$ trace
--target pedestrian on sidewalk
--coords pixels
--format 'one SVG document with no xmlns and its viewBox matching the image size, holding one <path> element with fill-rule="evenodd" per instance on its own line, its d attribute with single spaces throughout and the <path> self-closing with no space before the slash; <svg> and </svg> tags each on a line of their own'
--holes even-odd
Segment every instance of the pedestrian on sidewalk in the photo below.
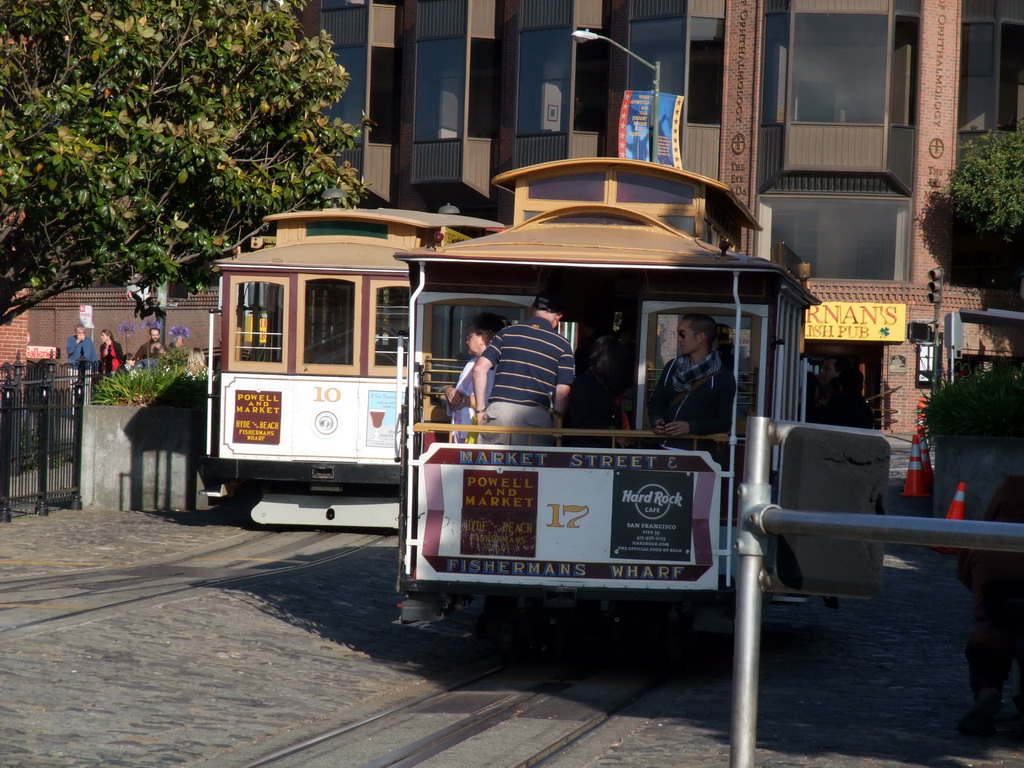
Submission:
<svg viewBox="0 0 1024 768">
<path fill-rule="evenodd" d="M 83 361 L 90 363 L 90 372 L 94 369 L 98 361 L 97 353 L 93 340 L 87 336 L 83 325 L 76 325 L 74 335 L 68 337 L 66 345 L 67 363 L 76 365 Z"/>
<path fill-rule="evenodd" d="M 969 665 L 969 680 L 975 703 L 958 724 L 958 730 L 966 735 L 987 736 L 995 734 L 994 720 L 1001 707 L 1003 686 L 1008 677 L 1016 652 L 1015 623 L 1006 603 L 1011 599 L 1024 601 L 1024 553 L 964 549 L 960 552 L 957 570 L 958 579 L 973 593 L 975 625 L 964 651 Z M 1008 476 L 995 492 L 984 516 L 984 521 L 1024 523 L 1024 476 Z M 1017 701 L 1019 710 L 1023 702 Z M 1024 631 L 1023 625 L 1016 631 Z"/>
</svg>

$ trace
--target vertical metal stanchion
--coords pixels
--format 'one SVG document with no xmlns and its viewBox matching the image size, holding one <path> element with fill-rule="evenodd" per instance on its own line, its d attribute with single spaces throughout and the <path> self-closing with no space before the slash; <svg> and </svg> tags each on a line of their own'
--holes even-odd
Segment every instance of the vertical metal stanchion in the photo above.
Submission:
<svg viewBox="0 0 1024 768">
<path fill-rule="evenodd" d="M 36 514 L 40 516 L 48 516 L 48 509 L 47 500 L 49 489 L 49 475 L 51 459 L 51 402 L 53 394 L 55 365 L 51 360 L 43 364 L 43 382 L 40 390 L 39 409 L 39 417 L 37 421 L 38 442 L 37 467 L 38 476 L 37 489 Z"/>
<path fill-rule="evenodd" d="M 769 469 L 771 452 L 770 437 L 771 420 L 763 417 L 754 417 L 747 420 L 747 440 L 744 479 L 740 489 L 739 530 L 736 542 L 738 562 L 736 621 L 735 625 L 730 768 L 754 768 L 756 741 L 762 593 L 760 579 L 764 559 L 763 538 L 755 532 L 751 517 L 754 510 L 770 503 Z"/>
<path fill-rule="evenodd" d="M 9 502 L 13 453 L 12 448 L 15 415 L 13 410 L 14 398 L 14 389 L 11 380 L 11 365 L 6 363 L 3 367 L 3 380 L 0 384 L 0 523 L 10 523 L 12 519 L 12 508 Z"/>
<path fill-rule="evenodd" d="M 70 508 L 76 510 L 82 510 L 82 497 L 81 492 L 84 413 L 86 386 L 86 371 L 89 364 L 87 361 L 81 361 L 78 367 L 78 373 L 73 390 L 73 406 L 75 417 L 75 429 L 73 471 L 73 487 Z"/>
</svg>

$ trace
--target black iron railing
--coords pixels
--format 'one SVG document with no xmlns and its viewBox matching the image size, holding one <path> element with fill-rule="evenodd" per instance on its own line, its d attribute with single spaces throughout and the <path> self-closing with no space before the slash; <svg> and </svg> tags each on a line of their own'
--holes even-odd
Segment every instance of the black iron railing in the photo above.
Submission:
<svg viewBox="0 0 1024 768">
<path fill-rule="evenodd" d="M 51 507 L 60 506 L 81 509 L 82 424 L 92 373 L 89 363 L 59 365 L 54 361 L 24 364 L 19 358 L 0 367 L 0 522 L 10 522 L 14 514 L 37 514 L 45 517 Z"/>
</svg>

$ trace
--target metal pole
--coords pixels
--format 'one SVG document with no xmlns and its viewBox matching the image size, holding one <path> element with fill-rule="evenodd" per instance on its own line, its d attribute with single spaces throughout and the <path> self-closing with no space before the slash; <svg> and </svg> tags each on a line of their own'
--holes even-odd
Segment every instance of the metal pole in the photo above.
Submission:
<svg viewBox="0 0 1024 768">
<path fill-rule="evenodd" d="M 14 413 L 14 387 L 10 377 L 10 364 L 4 364 L 4 379 L 0 388 L 0 523 L 12 523 L 12 507 L 9 500 L 10 492 L 12 465 L 14 454 L 12 448 L 15 418 Z"/>
<path fill-rule="evenodd" d="M 55 363 L 48 361 L 44 365 L 44 377 L 40 393 L 38 432 L 38 448 L 37 469 L 38 473 L 36 511 L 37 516 L 48 516 L 47 500 L 49 482 L 51 431 L 51 403 L 54 386 Z"/>
<path fill-rule="evenodd" d="M 658 155 L 659 123 L 660 115 L 659 111 L 660 89 L 660 74 L 661 68 L 660 61 L 655 61 L 654 66 L 654 73 L 652 103 L 651 136 L 651 162 L 658 163 Z"/>
<path fill-rule="evenodd" d="M 220 309 L 209 310 L 208 335 L 207 385 L 206 434 L 206 456 L 212 456 L 213 436 L 213 411 L 214 397 L 213 393 L 214 375 L 213 341 L 214 337 L 214 316 L 222 313 Z M 220 284 L 221 291 L 223 291 L 223 278 Z M 222 355 L 224 346 L 222 343 Z"/>
<path fill-rule="evenodd" d="M 86 400 L 86 370 L 89 363 L 82 360 L 78 365 L 78 376 L 73 389 L 73 405 L 75 416 L 75 441 L 73 465 L 73 489 L 70 508 L 76 510 L 82 510 L 82 495 L 81 490 L 82 474 L 84 418 L 84 408 Z"/>
<path fill-rule="evenodd" d="M 771 421 L 764 417 L 753 417 L 748 420 L 744 481 L 740 490 L 739 529 L 736 544 L 739 559 L 738 563 L 731 732 L 730 768 L 753 768 L 755 759 L 762 592 L 760 582 L 764 555 L 762 535 L 754 524 L 754 511 L 770 503 L 771 488 L 768 481 L 771 450 L 769 430 Z"/>
<path fill-rule="evenodd" d="M 774 534 L 793 534 L 862 541 L 876 541 L 933 546 L 947 546 L 1013 552 L 1024 552 L 1024 526 L 1018 523 L 954 520 L 851 513 L 838 514 L 819 511 L 793 511 L 773 507 L 753 510 L 754 523 L 759 531 Z"/>
</svg>

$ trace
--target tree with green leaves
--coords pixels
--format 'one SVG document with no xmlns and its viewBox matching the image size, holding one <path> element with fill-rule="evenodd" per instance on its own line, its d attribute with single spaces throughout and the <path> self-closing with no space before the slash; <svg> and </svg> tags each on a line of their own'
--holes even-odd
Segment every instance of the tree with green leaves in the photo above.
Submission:
<svg viewBox="0 0 1024 768">
<path fill-rule="evenodd" d="M 996 234 L 1009 241 L 1024 234 L 1024 128 L 1019 126 L 1014 132 L 985 134 L 976 139 L 965 148 L 962 160 L 950 175 L 947 196 L 952 210 L 959 219 L 969 224 L 980 234 Z"/>
<path fill-rule="evenodd" d="M 333 56 L 328 35 L 305 38 L 291 5 L 277 2 L 192 0 L 5 0 L 0 6 L 0 323 L 61 292 L 102 282 L 149 287 L 172 281 L 197 289 L 209 284 L 214 260 L 228 255 L 260 227 L 264 215 L 318 205 L 324 189 L 342 188 L 348 205 L 364 192 L 358 171 L 338 161 L 339 151 L 351 147 L 358 128 L 325 117 L 322 110 L 340 99 L 349 78 Z"/>
</svg>

